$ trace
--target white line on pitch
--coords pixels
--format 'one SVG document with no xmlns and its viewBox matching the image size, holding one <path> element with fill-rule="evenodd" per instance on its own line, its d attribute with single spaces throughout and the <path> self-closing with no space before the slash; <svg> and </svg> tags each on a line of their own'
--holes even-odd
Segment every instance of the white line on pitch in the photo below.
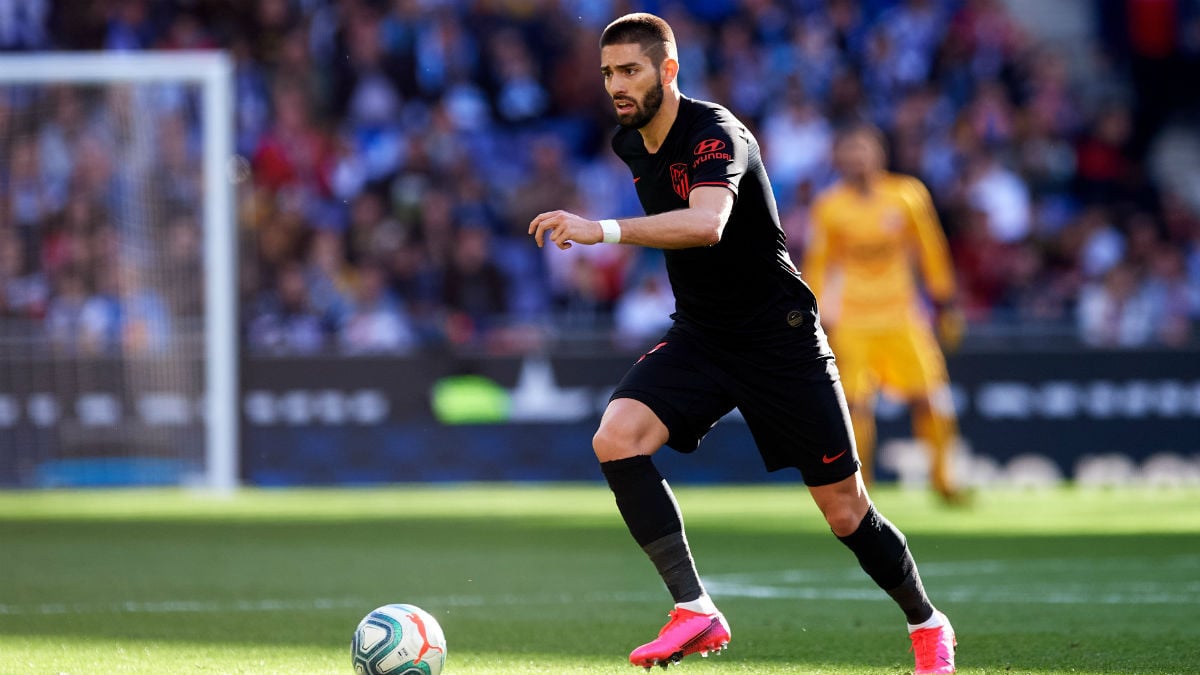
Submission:
<svg viewBox="0 0 1200 675">
<path fill-rule="evenodd" d="M 379 599 L 347 598 L 288 599 L 268 599 L 232 601 L 205 601 L 183 600 L 155 601 L 124 601 L 109 603 L 45 603 L 30 605 L 0 604 L 0 615 L 120 614 L 172 614 L 307 611 L 354 609 L 368 610 L 380 604 Z M 510 594 L 492 596 L 470 595 L 458 595 L 437 597 L 416 597 L 415 601 L 433 607 L 452 607 L 539 605 L 562 605 L 580 602 L 590 603 L 611 602 L 636 602 L 650 600 L 659 595 L 642 592 L 627 592 L 621 593 L 594 592 L 579 596 L 566 593 Z"/>
<path fill-rule="evenodd" d="M 986 575 L 1018 571 L 1037 572 L 1078 570 L 1077 559 L 986 560 L 931 562 L 920 567 L 923 576 L 948 578 L 968 576 L 974 583 L 939 583 L 937 594 L 955 602 L 1050 604 L 1200 604 L 1200 583 L 1163 580 L 1123 580 L 1118 589 L 1096 588 L 1096 584 L 1065 584 L 1060 580 L 1051 580 L 1039 587 L 1034 583 L 1017 586 L 980 583 Z M 785 570 L 704 575 L 704 582 L 714 596 L 780 600 L 822 600 L 883 601 L 887 597 L 864 581 L 861 570 L 851 565 L 838 568 Z M 52 602 L 28 605 L 0 603 L 0 615 L 227 613 L 368 609 L 378 604 L 378 599 L 353 598 L 320 598 L 312 599 L 269 599 L 226 601 L 181 600 L 98 603 Z M 663 593 L 595 591 L 583 594 L 552 593 L 415 597 L 415 601 L 435 607 L 525 606 L 661 601 Z M 1155 560 L 1152 570 L 1200 568 L 1200 555 L 1178 555 Z M 1134 563 L 1145 566 L 1141 558 L 1100 559 L 1089 563 L 1091 569 L 1123 569 Z M 830 581 L 846 582 L 850 585 L 838 586 Z"/>
</svg>

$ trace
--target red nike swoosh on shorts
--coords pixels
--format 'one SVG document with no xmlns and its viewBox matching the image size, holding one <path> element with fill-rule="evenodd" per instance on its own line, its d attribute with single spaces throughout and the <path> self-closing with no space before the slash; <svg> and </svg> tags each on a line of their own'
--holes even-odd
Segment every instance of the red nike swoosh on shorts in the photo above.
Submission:
<svg viewBox="0 0 1200 675">
<path fill-rule="evenodd" d="M 634 178 L 633 179 L 633 183 L 635 183 L 635 184 L 641 180 L 641 177 L 639 176 Z"/>
<path fill-rule="evenodd" d="M 824 464 L 829 464 L 835 461 L 845 454 L 848 451 L 844 450 L 832 457 L 826 456 L 828 455 L 823 455 L 822 460 Z"/>
</svg>

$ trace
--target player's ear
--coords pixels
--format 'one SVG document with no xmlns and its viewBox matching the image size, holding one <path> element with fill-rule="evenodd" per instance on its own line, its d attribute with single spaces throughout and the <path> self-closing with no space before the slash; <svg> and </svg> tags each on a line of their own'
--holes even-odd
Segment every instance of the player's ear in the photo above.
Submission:
<svg viewBox="0 0 1200 675">
<path fill-rule="evenodd" d="M 660 71 L 661 84 L 665 85 L 669 85 L 674 83 L 677 77 L 679 69 L 679 64 L 677 60 L 669 57 L 664 59 Z"/>
</svg>

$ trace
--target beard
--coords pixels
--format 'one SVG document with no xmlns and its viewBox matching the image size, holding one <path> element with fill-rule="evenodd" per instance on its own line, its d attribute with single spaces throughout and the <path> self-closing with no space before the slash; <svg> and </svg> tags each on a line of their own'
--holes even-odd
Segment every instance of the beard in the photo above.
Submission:
<svg viewBox="0 0 1200 675">
<path fill-rule="evenodd" d="M 649 90 L 641 102 L 633 101 L 635 107 L 633 111 L 626 116 L 618 115 L 618 124 L 624 128 L 635 129 L 643 128 L 657 113 L 663 103 L 664 95 L 664 89 L 662 83 L 658 81 L 655 87 Z"/>
</svg>

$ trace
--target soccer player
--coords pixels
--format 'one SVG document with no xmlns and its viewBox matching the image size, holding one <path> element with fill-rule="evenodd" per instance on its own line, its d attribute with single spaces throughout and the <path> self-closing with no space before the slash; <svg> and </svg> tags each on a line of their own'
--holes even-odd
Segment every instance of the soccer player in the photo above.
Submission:
<svg viewBox="0 0 1200 675">
<path fill-rule="evenodd" d="M 604 30 L 600 41 L 601 71 L 620 126 L 612 147 L 628 165 L 647 216 L 593 221 L 563 210 L 538 214 L 528 228 L 540 247 L 623 243 L 663 249 L 676 302 L 673 327 L 626 374 L 611 398 L 593 440 L 594 451 L 628 529 L 655 566 L 676 604 L 656 639 L 635 649 L 629 657 L 633 665 L 665 667 L 688 655 L 719 650 L 730 641 L 730 628 L 703 586 L 689 548 L 677 503 L 651 458 L 663 444 L 685 453 L 694 451 L 707 431 L 735 406 L 741 410 L 768 470 L 796 467 L 835 535 L 852 550 L 865 572 L 897 602 L 909 625 L 918 673 L 954 673 L 954 634 L 948 619 L 930 603 L 903 535 L 874 508 L 864 487 L 833 355 L 819 323 L 815 298 L 789 259 L 774 199 L 755 138 L 726 108 L 682 96 L 676 84 L 680 66 L 672 29 L 657 16 L 641 13 L 619 17 Z"/>
<path fill-rule="evenodd" d="M 964 500 L 950 469 L 950 457 L 958 428 L 949 389 L 945 361 L 924 306 L 917 280 L 919 276 L 933 306 L 943 342 L 954 345 L 962 335 L 962 318 L 954 303 L 955 282 L 947 244 L 926 188 L 915 178 L 886 172 L 883 134 L 871 124 L 857 123 L 840 130 L 834 144 L 834 156 L 841 180 L 818 197 L 812 212 L 812 235 L 801 266 L 806 280 L 819 300 L 822 321 L 837 357 L 865 482 L 871 484 L 875 438 L 874 402 L 881 386 L 909 403 L 914 433 L 931 450 L 931 485 L 944 500 L 953 504 Z"/>
</svg>

